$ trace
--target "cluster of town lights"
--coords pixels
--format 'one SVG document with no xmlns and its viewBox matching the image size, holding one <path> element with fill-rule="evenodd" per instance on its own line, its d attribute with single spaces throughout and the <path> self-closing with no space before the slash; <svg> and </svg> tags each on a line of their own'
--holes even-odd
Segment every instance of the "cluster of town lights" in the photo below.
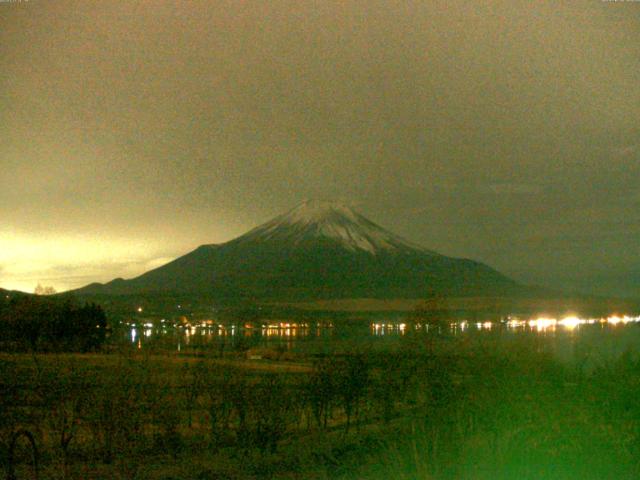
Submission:
<svg viewBox="0 0 640 480">
<path fill-rule="evenodd" d="M 568 330 L 572 330 L 581 325 L 605 324 L 612 325 L 624 324 L 640 322 L 640 316 L 634 316 L 623 315 L 625 316 L 611 315 L 613 316 L 598 318 L 581 318 L 574 316 L 567 316 L 559 319 L 548 317 L 541 317 L 528 320 L 510 319 L 507 323 L 508 327 L 513 328 L 523 328 L 527 326 L 538 331 L 554 330 L 558 326 L 562 327 Z"/>
<path fill-rule="evenodd" d="M 279 322 L 255 324 L 250 323 L 246 323 L 241 326 L 217 324 L 212 320 L 206 320 L 192 323 L 184 319 L 173 324 L 173 326 L 181 329 L 187 337 L 195 335 L 202 332 L 208 335 L 215 334 L 225 336 L 230 335 L 234 335 L 239 331 L 243 331 L 247 335 L 254 331 L 259 331 L 266 336 L 292 336 L 305 335 L 311 327 L 309 323 L 303 322 Z M 133 343 L 136 340 L 138 327 L 143 328 L 144 336 L 150 336 L 154 328 L 154 324 L 150 322 L 142 323 L 125 322 L 125 325 L 131 327 L 131 338 Z M 318 322 L 316 325 L 318 331 L 322 328 L 333 328 L 333 323 L 322 323 Z M 161 323 L 161 333 L 166 333 L 167 329 L 166 320 L 162 318 Z"/>
<path fill-rule="evenodd" d="M 379 336 L 384 336 L 385 334 L 398 333 L 404 335 L 408 326 L 404 323 L 372 323 L 371 328 L 374 335 Z"/>
<path fill-rule="evenodd" d="M 599 318 L 580 318 L 576 316 L 567 316 L 559 318 L 549 317 L 541 317 L 529 319 L 521 319 L 514 317 L 509 317 L 505 323 L 507 328 L 517 330 L 528 328 L 538 332 L 554 331 L 558 327 L 571 331 L 582 325 L 591 325 L 596 324 L 607 325 L 614 325 L 640 322 L 640 316 L 618 315 L 611 315 L 611 316 Z M 374 335 L 379 336 L 383 336 L 387 334 L 405 334 L 409 326 L 404 323 L 389 323 L 377 322 L 371 324 L 371 330 Z M 464 332 L 469 329 L 470 325 L 475 325 L 475 329 L 488 331 L 496 327 L 498 322 L 487 321 L 471 323 L 465 320 L 457 322 L 451 322 L 450 327 L 455 331 Z M 424 327 L 427 331 L 430 324 L 415 323 L 412 327 L 418 331 Z"/>
<path fill-rule="evenodd" d="M 623 325 L 640 322 L 640 316 L 619 315 L 597 318 L 581 318 L 571 315 L 559 318 L 541 316 L 536 318 L 522 319 L 515 317 L 509 317 L 501 322 L 484 321 L 471 323 L 465 320 L 451 323 L 450 327 L 455 331 L 465 332 L 472 325 L 477 330 L 489 331 L 497 327 L 500 323 L 513 330 L 529 330 L 539 332 L 554 332 L 558 327 L 571 331 L 582 325 Z M 260 331 L 263 336 L 295 337 L 308 335 L 312 325 L 305 322 L 275 322 L 254 324 L 246 323 L 241 326 L 231 325 L 227 326 L 216 323 L 212 320 L 205 320 L 194 324 L 183 319 L 182 323 L 173 324 L 182 328 L 188 341 L 189 337 L 197 334 L 199 330 L 209 335 L 216 332 L 221 336 L 236 335 L 240 329 L 246 335 L 250 335 L 252 331 Z M 398 334 L 403 335 L 412 329 L 429 331 L 430 324 L 417 323 L 413 324 L 389 322 L 375 322 L 370 324 L 372 335 L 379 336 Z M 151 337 L 154 326 L 160 328 L 161 333 L 166 333 L 166 319 L 162 319 L 158 326 L 150 322 L 138 323 L 124 322 L 130 328 L 131 343 L 140 342 L 140 336 Z M 333 327 L 333 323 L 323 323 L 317 322 L 317 336 L 322 328 Z"/>
</svg>

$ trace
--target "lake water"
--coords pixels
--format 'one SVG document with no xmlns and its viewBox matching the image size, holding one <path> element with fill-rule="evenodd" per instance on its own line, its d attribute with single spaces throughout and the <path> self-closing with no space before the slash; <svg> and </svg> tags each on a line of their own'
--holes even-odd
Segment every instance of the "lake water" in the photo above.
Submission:
<svg viewBox="0 0 640 480">
<path fill-rule="evenodd" d="M 467 339 L 472 342 L 497 341 L 507 344 L 529 338 L 535 339 L 563 362 L 587 361 L 596 365 L 611 361 L 628 351 L 640 353 L 640 317 L 616 316 L 589 319 L 573 317 L 553 318 L 511 318 L 480 322 L 460 320 L 437 325 L 416 322 L 410 323 L 400 317 L 378 315 L 369 320 L 324 319 L 315 321 L 290 319 L 221 324 L 210 320 L 176 325 L 164 320 L 140 322 L 125 322 L 116 336 L 124 343 L 134 348 L 188 353 L 207 352 L 218 353 L 249 350 L 259 357 L 262 351 L 271 349 L 315 354 L 332 353 L 347 353 L 356 349 L 379 349 L 394 348 L 411 335 L 437 335 L 442 338 Z"/>
</svg>

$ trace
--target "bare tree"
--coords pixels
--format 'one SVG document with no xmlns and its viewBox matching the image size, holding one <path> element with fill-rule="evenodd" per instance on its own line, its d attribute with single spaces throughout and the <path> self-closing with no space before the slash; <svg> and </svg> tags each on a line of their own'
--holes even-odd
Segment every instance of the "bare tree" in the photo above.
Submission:
<svg viewBox="0 0 640 480">
<path fill-rule="evenodd" d="M 56 289 L 52 286 L 44 286 L 40 284 L 39 282 L 35 288 L 34 293 L 37 295 L 53 295 L 57 293 Z"/>
</svg>

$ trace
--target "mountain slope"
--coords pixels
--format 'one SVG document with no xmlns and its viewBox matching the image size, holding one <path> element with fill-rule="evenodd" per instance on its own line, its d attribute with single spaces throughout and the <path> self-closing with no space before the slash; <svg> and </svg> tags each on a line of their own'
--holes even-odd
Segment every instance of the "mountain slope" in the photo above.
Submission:
<svg viewBox="0 0 640 480">
<path fill-rule="evenodd" d="M 76 292 L 82 294 L 163 294 L 175 293 L 201 295 L 222 298 L 290 299 L 313 298 L 417 298 L 438 294 L 462 296 L 483 295 L 508 295 L 519 291 L 522 287 L 486 265 L 471 260 L 450 258 L 411 243 L 377 225 L 344 205 L 328 202 L 306 202 L 291 211 L 272 220 L 227 243 L 216 245 L 204 245 L 170 263 L 130 280 L 118 279 L 104 285 L 92 284 Z"/>
</svg>

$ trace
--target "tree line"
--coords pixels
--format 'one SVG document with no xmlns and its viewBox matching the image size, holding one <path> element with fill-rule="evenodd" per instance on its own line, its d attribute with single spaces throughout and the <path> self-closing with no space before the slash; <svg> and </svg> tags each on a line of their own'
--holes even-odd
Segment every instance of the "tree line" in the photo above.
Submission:
<svg viewBox="0 0 640 480">
<path fill-rule="evenodd" d="M 67 298 L 62 299 L 49 297 L 28 295 L 17 295 L 0 302 L 0 349 L 19 351 L 89 351 L 99 349 L 105 341 L 108 328 L 106 314 L 100 306 L 92 303 L 81 304 L 73 299 Z"/>
</svg>

